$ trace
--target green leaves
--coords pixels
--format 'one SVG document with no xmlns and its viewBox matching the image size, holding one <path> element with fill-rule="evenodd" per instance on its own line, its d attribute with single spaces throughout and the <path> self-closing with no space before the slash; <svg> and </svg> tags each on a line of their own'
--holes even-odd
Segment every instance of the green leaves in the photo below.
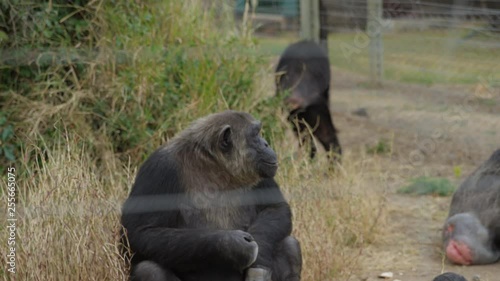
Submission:
<svg viewBox="0 0 500 281">
<path fill-rule="evenodd" d="M 10 9 L 16 14 L 8 14 L 8 22 L 13 26 L 5 28 L 8 41 L 6 47 L 9 51 L 18 53 L 6 69 L 0 69 L 0 93 L 16 93 L 6 96 L 6 104 L 15 105 L 5 108 L 6 116 L 16 116 L 15 132 L 36 139 L 40 137 L 49 145 L 67 132 L 81 136 L 90 149 L 90 153 L 98 158 L 103 154 L 101 150 L 110 149 L 123 159 L 139 160 L 196 118 L 215 112 L 230 109 L 247 111 L 271 122 L 274 111 L 261 106 L 261 98 L 256 98 L 255 80 L 265 61 L 255 50 L 255 42 L 248 33 L 238 31 L 229 7 L 217 5 L 207 10 L 193 1 L 164 0 L 146 4 L 142 1 L 71 1 L 53 0 L 51 5 L 44 1 Z M 5 158 L 12 159 L 20 142 L 18 138 L 13 138 L 14 127 L 2 126 L 0 152 Z M 13 32 L 20 25 L 25 32 Z M 0 3 L 0 13 L 4 11 Z"/>
<path fill-rule="evenodd" d="M 408 186 L 404 187 L 399 190 L 400 193 L 420 195 L 428 195 L 447 196 L 451 195 L 455 191 L 455 187 L 448 179 L 444 178 L 422 177 L 417 177 L 419 178 L 412 179 L 410 184 Z"/>
<path fill-rule="evenodd" d="M 0 155 L 6 157 L 4 158 L 8 161 L 14 161 L 16 160 L 14 154 L 15 147 L 12 143 L 14 138 L 14 130 L 12 125 L 7 123 L 7 119 L 4 115 L 0 115 Z M 2 162 L 4 161 L 0 161 L 0 163 Z"/>
</svg>

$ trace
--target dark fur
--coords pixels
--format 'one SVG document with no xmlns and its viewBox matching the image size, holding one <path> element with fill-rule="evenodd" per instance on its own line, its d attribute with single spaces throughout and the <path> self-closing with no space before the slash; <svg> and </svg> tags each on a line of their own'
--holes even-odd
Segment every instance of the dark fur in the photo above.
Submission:
<svg viewBox="0 0 500 281">
<path fill-rule="evenodd" d="M 500 259 L 500 148 L 484 163 L 466 179 L 454 194 L 451 203 L 449 215 L 443 229 L 443 238 L 445 251 L 449 259 L 453 261 L 450 255 L 447 249 L 452 250 L 457 247 L 451 247 L 450 243 L 462 245 L 471 251 L 471 258 L 470 262 L 454 261 L 461 264 L 481 264 L 494 263 Z"/>
<path fill-rule="evenodd" d="M 313 134 L 320 142 L 327 152 L 332 151 L 337 159 L 342 153 L 341 148 L 337 135 L 337 131 L 333 123 L 329 108 L 330 75 L 331 76 L 329 59 L 326 53 L 320 46 L 313 42 L 309 41 L 301 41 L 288 46 L 281 56 L 276 69 L 277 78 L 276 82 L 277 96 L 284 92 L 288 92 L 285 102 L 288 106 L 290 110 L 289 120 L 293 123 L 295 133 L 302 143 L 309 142 L 311 146 L 310 155 L 312 159 L 316 153 L 316 148 L 306 126 L 308 126 L 313 130 Z"/>
<path fill-rule="evenodd" d="M 227 111 L 200 119 L 178 135 L 165 146 L 154 152 L 140 168 L 129 197 L 123 206 L 121 222 L 127 235 L 122 235 L 124 245 L 129 244 L 133 255 L 131 259 L 133 280 L 244 280 L 247 268 L 264 268 L 271 272 L 274 280 L 300 280 L 301 262 L 300 245 L 290 234 L 292 229 L 290 209 L 273 177 L 276 171 L 276 154 L 259 135 L 260 124 L 247 113 Z M 259 253 L 255 258 L 257 244 Z"/>
<path fill-rule="evenodd" d="M 434 281 L 467 281 L 464 276 L 455 273 L 449 272 L 447 272 L 435 277 L 433 280 Z"/>
</svg>

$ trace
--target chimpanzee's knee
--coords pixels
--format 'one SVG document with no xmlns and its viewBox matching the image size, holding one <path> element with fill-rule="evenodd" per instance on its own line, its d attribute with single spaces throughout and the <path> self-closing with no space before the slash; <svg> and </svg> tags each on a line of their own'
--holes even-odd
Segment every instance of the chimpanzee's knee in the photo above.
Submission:
<svg viewBox="0 0 500 281">
<path fill-rule="evenodd" d="M 177 276 L 168 270 L 163 269 L 160 265 L 152 261 L 143 261 L 138 264 L 134 266 L 132 272 L 131 277 L 131 281 L 181 281 Z"/>
<path fill-rule="evenodd" d="M 278 281 L 296 281 L 300 280 L 302 265 L 302 256 L 301 251 L 300 244 L 296 238 L 289 236 L 282 240 L 276 251 L 273 273 L 273 280 Z"/>
</svg>

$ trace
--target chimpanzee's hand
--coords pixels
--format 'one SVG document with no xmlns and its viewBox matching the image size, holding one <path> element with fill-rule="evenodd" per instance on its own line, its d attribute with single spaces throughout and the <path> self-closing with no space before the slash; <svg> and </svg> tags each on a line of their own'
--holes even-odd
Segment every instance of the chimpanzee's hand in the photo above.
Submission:
<svg viewBox="0 0 500 281">
<path fill-rule="evenodd" d="M 222 232 L 217 242 L 217 247 L 225 258 L 228 265 L 229 263 L 232 267 L 239 270 L 243 270 L 253 264 L 257 258 L 258 252 L 258 246 L 253 237 L 249 233 L 239 230 L 231 230 Z"/>
</svg>

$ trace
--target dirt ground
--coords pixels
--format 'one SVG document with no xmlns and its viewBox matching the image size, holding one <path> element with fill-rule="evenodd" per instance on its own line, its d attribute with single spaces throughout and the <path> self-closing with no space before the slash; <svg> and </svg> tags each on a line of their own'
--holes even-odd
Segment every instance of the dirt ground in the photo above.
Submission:
<svg viewBox="0 0 500 281">
<path fill-rule="evenodd" d="M 394 278 L 386 280 L 417 281 L 431 280 L 438 274 L 451 271 L 462 274 L 470 281 L 476 276 L 482 281 L 491 281 L 500 280 L 500 264 L 467 267 L 452 265 L 443 258 L 440 246 L 440 229 L 446 217 L 451 197 L 418 196 L 399 194 L 395 191 L 407 184 L 409 179 L 419 176 L 446 177 L 457 185 L 495 150 L 500 147 L 500 88 L 492 89 L 484 85 L 450 86 L 428 86 L 410 85 L 393 82 L 386 82 L 383 88 L 374 88 L 369 86 L 367 78 L 333 68 L 332 106 L 334 122 L 340 131 L 339 137 L 344 149 L 363 151 L 367 145 L 373 145 L 383 139 L 392 145 L 392 152 L 380 155 L 384 164 L 388 175 L 387 183 L 372 187 L 387 193 L 387 225 L 378 241 L 362 251 L 360 257 L 360 268 L 354 271 L 349 280 L 376 280 L 380 273 L 388 271 L 394 273 Z M 368 112 L 368 117 L 359 116 L 351 112 L 362 107 Z"/>
</svg>

